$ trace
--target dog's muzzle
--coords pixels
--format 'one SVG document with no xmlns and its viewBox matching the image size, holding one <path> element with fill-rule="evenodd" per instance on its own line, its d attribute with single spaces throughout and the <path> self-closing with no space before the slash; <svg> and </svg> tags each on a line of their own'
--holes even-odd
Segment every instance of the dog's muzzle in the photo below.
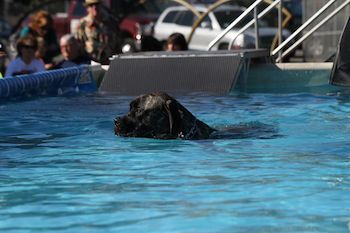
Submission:
<svg viewBox="0 0 350 233">
<path fill-rule="evenodd" d="M 114 130 L 116 135 L 125 136 L 130 136 L 134 131 L 136 127 L 135 122 L 130 118 L 126 116 L 127 117 L 118 117 L 114 119 L 114 126 L 115 124 Z"/>
</svg>

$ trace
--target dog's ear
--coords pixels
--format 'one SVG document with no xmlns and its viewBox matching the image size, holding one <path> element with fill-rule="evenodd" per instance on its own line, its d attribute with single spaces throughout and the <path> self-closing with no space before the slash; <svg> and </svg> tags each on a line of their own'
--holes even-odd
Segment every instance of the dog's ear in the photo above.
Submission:
<svg viewBox="0 0 350 233">
<path fill-rule="evenodd" d="M 181 121 L 180 114 L 179 114 L 176 101 L 172 100 L 167 100 L 165 106 L 166 112 L 167 110 L 169 120 L 170 134 L 178 134 L 180 125 L 179 125 Z"/>
</svg>

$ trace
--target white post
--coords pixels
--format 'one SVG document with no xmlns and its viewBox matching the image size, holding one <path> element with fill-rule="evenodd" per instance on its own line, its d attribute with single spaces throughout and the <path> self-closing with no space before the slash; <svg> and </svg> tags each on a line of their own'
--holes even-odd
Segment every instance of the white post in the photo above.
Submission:
<svg viewBox="0 0 350 233">
<path fill-rule="evenodd" d="M 258 17 L 258 11 L 257 7 L 254 8 L 254 12 L 255 28 L 255 45 L 256 49 L 259 49 L 260 45 L 259 47 L 259 38 L 260 40 L 259 32 Z"/>
<path fill-rule="evenodd" d="M 282 48 L 292 40 L 309 25 L 316 19 L 326 10 L 334 3 L 338 0 L 331 0 L 326 4 L 310 18 L 302 25 L 280 45 L 275 49 L 273 50 L 272 55 L 273 56 L 277 54 Z"/>
<path fill-rule="evenodd" d="M 212 47 L 228 33 L 234 27 L 245 17 L 256 7 L 264 0 L 256 0 L 256 2 L 255 2 L 249 7 L 238 17 L 223 31 L 212 41 L 211 42 L 208 47 L 207 50 L 210 51 Z"/>
<path fill-rule="evenodd" d="M 282 14 L 283 4 L 283 0 L 281 0 L 278 8 L 278 32 L 279 38 L 278 42 L 280 42 L 277 44 L 281 45 L 282 43 L 282 39 L 283 41 L 282 37 L 283 33 L 282 32 L 283 28 L 282 30 Z M 279 61 L 282 62 L 282 58 L 281 60 L 282 54 L 282 49 L 279 53 L 278 58 L 279 56 Z"/>
</svg>

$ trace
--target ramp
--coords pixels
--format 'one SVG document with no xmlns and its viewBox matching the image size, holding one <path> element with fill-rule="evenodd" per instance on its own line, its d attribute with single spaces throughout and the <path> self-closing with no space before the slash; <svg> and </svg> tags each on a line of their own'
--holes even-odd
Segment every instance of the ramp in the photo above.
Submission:
<svg viewBox="0 0 350 233">
<path fill-rule="evenodd" d="M 205 92 L 217 94 L 227 94 L 234 86 L 238 77 L 245 74 L 250 63 L 259 59 L 265 61 L 269 58 L 269 52 L 266 50 L 247 50 L 234 52 L 226 51 L 208 51 L 156 52 L 141 53 L 128 55 L 121 55 L 113 57 L 108 70 L 100 86 L 99 90 L 103 92 L 111 92 L 122 95 L 137 95 L 155 91 L 163 91 L 171 93 L 201 92 Z"/>
</svg>

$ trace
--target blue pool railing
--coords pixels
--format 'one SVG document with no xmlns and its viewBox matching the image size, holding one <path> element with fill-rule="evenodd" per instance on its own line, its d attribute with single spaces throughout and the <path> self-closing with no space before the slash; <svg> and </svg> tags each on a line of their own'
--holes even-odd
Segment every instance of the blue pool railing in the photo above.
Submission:
<svg viewBox="0 0 350 233">
<path fill-rule="evenodd" d="M 37 73 L 4 78 L 0 79 L 0 99 L 4 99 L 16 97 L 29 96 L 54 95 L 58 95 L 69 92 L 92 92 L 97 90 L 96 84 L 91 71 L 88 65 L 77 66 L 69 68 L 46 71 Z"/>
</svg>

